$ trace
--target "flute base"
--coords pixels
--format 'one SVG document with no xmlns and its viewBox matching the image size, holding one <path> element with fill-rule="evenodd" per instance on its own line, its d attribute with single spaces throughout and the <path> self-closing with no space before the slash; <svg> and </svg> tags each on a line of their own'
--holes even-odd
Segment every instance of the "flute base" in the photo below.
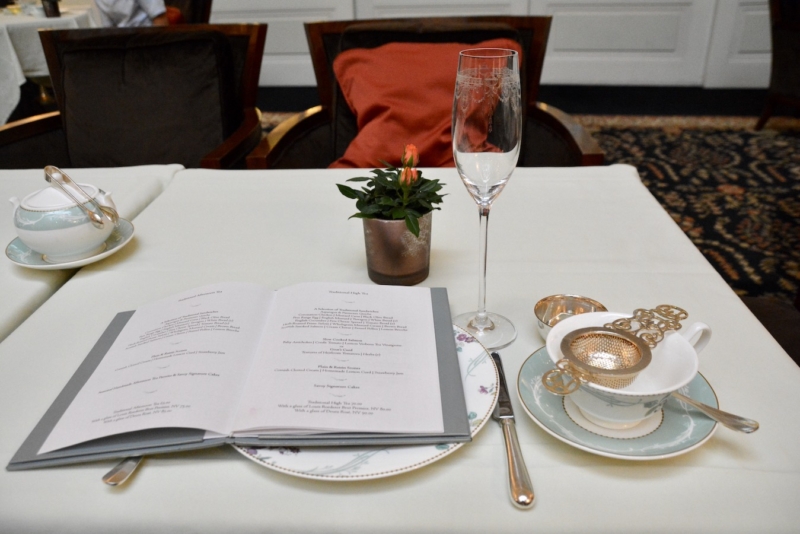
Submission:
<svg viewBox="0 0 800 534">
<path fill-rule="evenodd" d="M 474 322 L 477 312 L 469 312 L 455 317 L 453 320 L 454 324 L 465 330 L 486 348 L 491 350 L 504 348 L 509 345 L 516 339 L 517 333 L 515 328 L 511 321 L 504 317 L 494 313 L 488 312 L 487 315 L 490 321 L 490 325 L 482 329 L 476 328 Z"/>
</svg>

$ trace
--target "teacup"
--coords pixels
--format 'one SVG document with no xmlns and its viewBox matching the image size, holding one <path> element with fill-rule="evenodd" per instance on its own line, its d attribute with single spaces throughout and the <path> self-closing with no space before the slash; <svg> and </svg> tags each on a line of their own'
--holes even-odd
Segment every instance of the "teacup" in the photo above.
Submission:
<svg viewBox="0 0 800 534">
<path fill-rule="evenodd" d="M 646 418 L 659 411 L 672 393 L 686 386 L 697 375 L 699 363 L 697 355 L 710 341 L 711 329 L 704 323 L 696 322 L 676 332 L 667 332 L 663 340 L 652 350 L 652 362 L 639 373 L 632 383 L 622 389 L 614 389 L 589 382 L 584 383 L 569 396 L 586 418 L 599 426 L 612 429 L 622 429 L 634 427 Z M 560 349 L 561 341 L 569 332 L 586 327 L 603 325 L 631 314 L 609 312 L 597 312 L 583 314 L 566 319 L 553 327 L 546 340 L 547 351 L 554 364 L 564 357 Z"/>
</svg>

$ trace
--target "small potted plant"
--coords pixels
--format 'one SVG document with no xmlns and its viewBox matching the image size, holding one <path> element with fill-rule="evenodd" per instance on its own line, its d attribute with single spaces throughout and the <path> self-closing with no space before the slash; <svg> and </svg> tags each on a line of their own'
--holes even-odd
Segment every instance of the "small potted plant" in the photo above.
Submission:
<svg viewBox="0 0 800 534">
<path fill-rule="evenodd" d="M 443 186 L 438 180 L 430 180 L 422 177 L 422 172 L 416 168 L 419 158 L 416 147 L 410 144 L 405 146 L 400 167 L 395 167 L 385 162 L 387 169 L 373 169 L 372 176 L 350 178 L 347 182 L 367 182 L 361 189 L 355 189 L 346 185 L 336 184 L 343 196 L 356 200 L 357 213 L 351 216 L 362 219 L 363 223 L 369 278 L 378 284 L 413 285 L 423 281 L 429 274 L 432 213 L 443 200 L 439 192 Z"/>
</svg>

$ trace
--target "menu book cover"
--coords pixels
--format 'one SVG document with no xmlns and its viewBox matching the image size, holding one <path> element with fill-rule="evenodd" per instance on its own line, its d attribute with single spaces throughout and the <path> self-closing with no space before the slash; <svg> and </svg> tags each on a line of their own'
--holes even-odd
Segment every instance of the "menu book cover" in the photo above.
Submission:
<svg viewBox="0 0 800 534">
<path fill-rule="evenodd" d="M 231 443 L 250 446 L 404 445 L 470 441 L 470 433 L 446 290 L 442 288 L 405 287 L 324 283 L 305 283 L 274 290 L 247 283 L 221 283 L 192 290 L 116 315 L 55 401 L 6 467 L 15 470 L 210 447 Z"/>
</svg>

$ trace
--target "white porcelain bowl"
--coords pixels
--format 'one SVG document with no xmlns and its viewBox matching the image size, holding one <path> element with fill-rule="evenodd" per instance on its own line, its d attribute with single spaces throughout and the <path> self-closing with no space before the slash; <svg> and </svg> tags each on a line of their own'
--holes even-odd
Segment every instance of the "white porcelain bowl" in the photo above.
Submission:
<svg viewBox="0 0 800 534">
<path fill-rule="evenodd" d="M 83 208 L 61 191 L 52 187 L 48 187 L 26 196 L 20 202 L 15 196 L 9 200 L 14 205 L 13 222 L 20 240 L 33 251 L 40 253 L 48 263 L 58 263 L 79 260 L 101 252 L 105 247 L 105 243 L 115 227 L 110 221 L 105 221 L 101 229 L 93 225 Z M 109 193 L 89 184 L 78 184 L 99 205 L 116 209 Z M 88 202 L 82 205 L 94 211 L 98 210 Z M 81 193 L 75 192 L 76 198 L 82 198 Z"/>
</svg>

